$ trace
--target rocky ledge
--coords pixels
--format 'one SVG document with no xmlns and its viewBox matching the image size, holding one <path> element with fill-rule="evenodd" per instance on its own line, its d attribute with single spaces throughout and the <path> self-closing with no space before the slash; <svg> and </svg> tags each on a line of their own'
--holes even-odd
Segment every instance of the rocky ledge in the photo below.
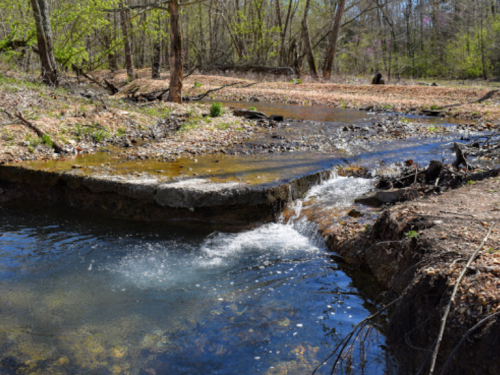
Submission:
<svg viewBox="0 0 500 375">
<path fill-rule="evenodd" d="M 178 221 L 197 222 L 225 227 L 244 227 L 274 220 L 286 203 L 303 196 L 311 186 L 316 184 L 329 175 L 329 171 L 312 170 L 307 174 L 284 180 L 255 185 L 238 182 L 212 182 L 208 179 L 198 178 L 187 178 L 179 180 L 167 180 L 148 175 L 86 174 L 78 169 L 62 171 L 54 171 L 30 168 L 21 164 L 0 166 L 0 202 L 39 202 L 51 204 L 62 204 L 81 210 L 106 214 L 113 217 L 128 219 L 160 221 Z"/>
</svg>

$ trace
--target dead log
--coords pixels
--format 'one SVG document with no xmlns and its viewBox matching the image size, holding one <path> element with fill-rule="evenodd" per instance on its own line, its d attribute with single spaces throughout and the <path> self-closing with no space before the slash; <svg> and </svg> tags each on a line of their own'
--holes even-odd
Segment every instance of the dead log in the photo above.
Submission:
<svg viewBox="0 0 500 375">
<path fill-rule="evenodd" d="M 290 67 L 273 67 L 259 66 L 247 65 L 241 66 L 228 65 L 224 66 L 217 66 L 207 67 L 203 70 L 207 71 L 214 70 L 222 71 L 224 74 L 228 71 L 232 71 L 236 73 L 249 73 L 266 74 L 279 75 L 290 76 L 294 75 L 294 70 Z"/>
<path fill-rule="evenodd" d="M 261 112 L 251 110 L 243 109 L 237 109 L 233 110 L 233 116 L 243 117 L 250 120 L 257 120 L 262 119 L 267 120 L 268 116 Z"/>
<path fill-rule="evenodd" d="M 46 143 L 50 142 L 51 147 L 58 153 L 64 153 L 65 151 L 62 146 L 58 144 L 58 142 L 51 138 L 49 134 L 46 133 L 33 123 L 24 118 L 21 112 L 18 111 L 14 116 L 7 111 L 3 110 L 10 118 L 15 117 L 20 120 L 23 124 L 32 130 L 36 132 L 39 137 L 43 139 Z"/>
<path fill-rule="evenodd" d="M 206 97 L 207 95 L 211 93 L 216 92 L 223 89 L 227 87 L 234 86 L 240 84 L 240 82 L 235 82 L 237 83 L 233 83 L 225 85 L 224 85 L 221 87 L 215 89 L 211 89 L 200 95 L 192 97 L 184 97 L 183 100 L 190 101 L 199 101 Z"/>
<path fill-rule="evenodd" d="M 113 95 L 119 92 L 119 89 L 114 85 L 106 79 L 104 79 L 104 83 L 105 83 L 108 89 L 111 93 L 111 95 Z"/>
<path fill-rule="evenodd" d="M 425 180 L 428 184 L 431 182 L 436 180 L 440 175 L 443 168 L 443 164 L 440 161 L 436 160 L 431 160 L 429 166 L 425 172 Z"/>
</svg>

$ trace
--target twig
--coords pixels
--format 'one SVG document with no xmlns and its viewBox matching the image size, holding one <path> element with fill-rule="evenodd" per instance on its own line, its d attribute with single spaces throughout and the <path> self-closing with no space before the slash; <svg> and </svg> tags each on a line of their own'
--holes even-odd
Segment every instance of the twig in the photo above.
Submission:
<svg viewBox="0 0 500 375">
<path fill-rule="evenodd" d="M 490 315 L 489 315 L 480 321 L 470 329 L 469 329 L 456 346 L 448 358 L 440 373 L 440 375 L 444 375 L 448 369 L 451 364 L 452 361 L 455 356 L 460 348 L 468 338 L 471 335 L 479 329 L 479 328 L 490 320 L 498 316 L 500 316 L 500 312 L 497 312 Z"/>
<path fill-rule="evenodd" d="M 433 375 L 435 367 L 439 350 L 444 333 L 445 328 L 447 320 L 449 314 L 460 284 L 467 271 L 475 258 L 481 249 L 484 245 L 492 231 L 496 225 L 496 223 L 493 223 L 490 228 L 486 236 L 483 240 L 479 246 L 470 257 L 467 263 L 457 279 L 455 283 L 451 297 L 446 307 L 445 312 L 441 320 L 441 324 L 437 340 L 436 345 L 433 352 L 430 370 L 429 371 L 429 375 Z"/>
<path fill-rule="evenodd" d="M 218 91 L 222 89 L 230 86 L 234 86 L 240 84 L 240 82 L 237 82 L 235 83 L 224 85 L 223 86 L 216 89 L 211 89 L 204 93 L 192 98 L 189 99 L 193 101 L 197 101 L 201 100 L 209 94 L 209 93 Z"/>
<path fill-rule="evenodd" d="M 259 83 L 260 82 L 254 82 L 252 83 L 251 83 L 247 85 L 240 87 L 241 88 L 246 88 L 250 87 Z"/>
<path fill-rule="evenodd" d="M 188 74 L 183 77 L 185 79 L 194 73 L 195 70 L 198 69 L 198 65 L 195 65 Z"/>
<path fill-rule="evenodd" d="M 364 319 L 354 327 L 354 329 L 342 339 L 331 354 L 321 362 L 317 366 L 313 371 L 311 375 L 313 375 L 317 372 L 321 365 L 325 363 L 334 356 L 338 349 L 342 346 L 342 347 L 337 357 L 332 370 L 332 375 L 335 370 L 341 355 L 343 351 L 356 331 L 363 326 L 380 315 L 386 310 L 393 305 L 398 302 L 403 297 L 398 297 L 398 298 L 389 303 L 380 309 L 374 314 Z"/>
<path fill-rule="evenodd" d="M 19 119 L 21 122 L 32 130 L 36 132 L 39 137 L 43 139 L 47 137 L 51 140 L 52 144 L 52 148 L 58 153 L 64 153 L 65 151 L 56 141 L 51 139 L 49 135 L 44 132 L 34 124 L 23 117 L 23 116 L 19 110 L 15 115 L 15 117 Z M 8 116 L 12 118 L 14 116 L 5 110 L 2 111 L 8 115 Z"/>
</svg>

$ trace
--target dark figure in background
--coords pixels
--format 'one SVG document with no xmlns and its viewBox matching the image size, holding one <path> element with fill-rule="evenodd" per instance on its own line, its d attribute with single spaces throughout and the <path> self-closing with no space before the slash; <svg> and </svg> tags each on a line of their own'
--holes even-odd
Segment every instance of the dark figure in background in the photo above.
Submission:
<svg viewBox="0 0 500 375">
<path fill-rule="evenodd" d="M 384 78 L 383 80 L 382 75 L 381 73 L 377 73 L 377 75 L 373 78 L 372 83 L 373 84 L 378 84 L 376 85 L 380 84 L 384 85 L 385 83 Z"/>
</svg>

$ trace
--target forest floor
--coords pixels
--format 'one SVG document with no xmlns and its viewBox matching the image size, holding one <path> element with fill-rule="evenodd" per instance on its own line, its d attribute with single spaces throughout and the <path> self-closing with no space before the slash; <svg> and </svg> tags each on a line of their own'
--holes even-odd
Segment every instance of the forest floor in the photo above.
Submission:
<svg viewBox="0 0 500 375">
<path fill-rule="evenodd" d="M 91 153 L 100 147 L 111 144 L 123 147 L 123 154 L 132 153 L 130 146 L 152 138 L 151 148 L 142 147 L 140 157 L 169 159 L 180 155 L 240 152 L 242 143 L 266 135 L 277 138 L 268 127 L 234 116 L 227 108 L 221 117 L 208 117 L 210 103 L 188 102 L 182 105 L 165 102 L 133 102 L 130 98 L 140 99 L 141 95 L 166 89 L 168 84 L 166 75 L 160 80 L 149 79 L 150 69 L 136 70 L 138 78 L 128 84 L 125 71 L 119 71 L 112 75 L 107 71 L 93 72 L 94 77 L 100 79 L 109 78 L 121 91 L 113 96 L 82 78 L 80 83 L 73 77 L 67 77 L 60 88 L 53 89 L 37 83 L 37 77 L 14 73 L 7 77 L 0 78 L 0 107 L 13 115 L 18 111 L 26 118 L 68 149 L 82 153 Z M 206 99 L 236 101 L 264 101 L 312 106 L 317 105 L 336 108 L 353 108 L 385 112 L 420 113 L 425 109 L 439 111 L 440 115 L 461 118 L 461 128 L 473 130 L 489 130 L 498 126 L 497 118 L 500 114 L 500 95 L 497 91 L 484 88 L 460 88 L 395 85 L 376 86 L 365 84 L 305 83 L 296 84 L 282 81 L 260 82 L 254 80 L 220 76 L 192 75 L 185 80 L 183 93 L 187 97 L 193 97 L 225 85 L 234 85 L 209 94 Z M 1 117 L 0 140 L 0 162 L 53 158 L 53 152 L 37 135 L 18 120 L 3 113 Z M 425 137 L 429 130 L 436 132 L 438 128 L 426 126 L 410 119 L 396 118 L 382 123 L 396 126 L 378 126 L 376 136 L 398 138 L 417 135 Z M 279 151 L 324 149 L 319 138 L 312 141 L 281 145 Z M 156 141 L 155 135 L 158 130 L 164 133 L 161 141 Z M 273 148 L 270 141 L 261 151 Z M 169 117 L 178 119 L 173 124 Z"/>
<path fill-rule="evenodd" d="M 198 95 L 208 90 L 239 82 L 243 86 L 254 83 L 251 87 L 231 86 L 212 94 L 210 99 L 238 101 L 261 101 L 305 105 L 316 105 L 340 108 L 366 109 L 416 114 L 426 110 L 439 111 L 442 116 L 474 120 L 486 123 L 496 122 L 500 114 L 500 91 L 493 87 L 475 86 L 466 86 L 460 87 L 459 82 L 444 81 L 445 86 L 434 87 L 420 82 L 406 81 L 393 85 L 372 85 L 362 80 L 355 80 L 351 83 L 317 83 L 313 82 L 293 83 L 298 81 L 285 81 L 281 78 L 271 77 L 270 81 L 259 81 L 252 77 L 245 79 L 231 77 L 203 75 L 191 75 L 184 81 L 184 92 L 186 96 Z M 132 89 L 139 89 L 139 93 L 160 90 L 168 88 L 168 76 L 164 74 L 160 80 L 150 80 L 150 69 L 143 69 L 136 72 L 138 79 L 127 84 L 126 71 L 119 71 L 112 75 L 109 71 L 99 71 L 94 74 L 101 79 L 108 78 L 123 90 L 117 97 L 123 97 Z"/>
</svg>

